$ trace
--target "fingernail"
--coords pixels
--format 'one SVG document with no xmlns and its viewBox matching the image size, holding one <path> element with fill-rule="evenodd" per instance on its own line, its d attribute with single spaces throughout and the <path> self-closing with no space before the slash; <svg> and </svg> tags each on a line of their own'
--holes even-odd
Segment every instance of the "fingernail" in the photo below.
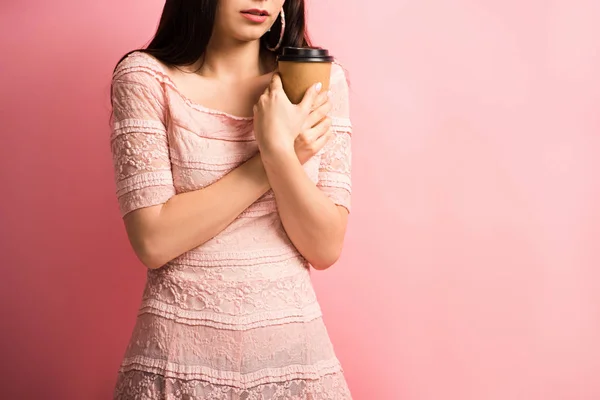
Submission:
<svg viewBox="0 0 600 400">
<path fill-rule="evenodd" d="M 320 82 L 315 85 L 315 90 L 318 92 L 320 92 L 322 88 L 322 83 Z"/>
</svg>

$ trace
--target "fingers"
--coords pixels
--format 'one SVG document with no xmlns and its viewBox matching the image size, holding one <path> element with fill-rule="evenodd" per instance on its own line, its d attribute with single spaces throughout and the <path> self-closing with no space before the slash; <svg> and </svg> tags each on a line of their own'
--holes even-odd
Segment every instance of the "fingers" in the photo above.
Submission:
<svg viewBox="0 0 600 400">
<path fill-rule="evenodd" d="M 333 130 L 330 126 L 325 132 L 312 143 L 312 148 L 315 154 L 319 152 L 332 138 L 334 134 Z"/>
<path fill-rule="evenodd" d="M 269 89 L 273 91 L 278 90 L 283 90 L 283 86 L 282 83 L 281 78 L 278 72 L 275 72 L 272 77 L 271 82 L 269 86 Z"/>
<path fill-rule="evenodd" d="M 322 88 L 322 84 L 319 82 L 308 89 L 305 94 L 302 101 L 299 105 L 308 113 L 312 108 Z"/>
<path fill-rule="evenodd" d="M 311 110 L 313 111 L 317 109 L 326 103 L 327 103 L 330 97 L 328 92 L 323 92 L 319 93 L 315 100 L 314 104 L 312 106 Z"/>
<path fill-rule="evenodd" d="M 328 132 L 331 128 L 332 123 L 330 118 L 326 118 L 313 127 L 304 131 L 301 135 L 304 142 L 309 145 L 317 140 Z"/>
<path fill-rule="evenodd" d="M 330 101 L 326 101 L 326 102 L 311 112 L 308 116 L 304 125 L 308 128 L 312 128 L 321 121 L 329 114 L 332 108 L 332 105 Z"/>
<path fill-rule="evenodd" d="M 330 118 L 326 118 L 314 127 L 303 132 L 296 138 L 295 147 L 299 159 L 303 164 L 307 161 L 321 151 L 321 150 L 333 136 L 333 131 Z"/>
</svg>

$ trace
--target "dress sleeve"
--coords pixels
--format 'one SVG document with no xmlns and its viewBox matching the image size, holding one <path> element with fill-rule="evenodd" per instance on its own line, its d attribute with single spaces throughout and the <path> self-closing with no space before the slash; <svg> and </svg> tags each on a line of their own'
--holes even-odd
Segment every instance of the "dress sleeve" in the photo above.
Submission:
<svg viewBox="0 0 600 400">
<path fill-rule="evenodd" d="M 170 161 L 165 119 L 166 112 L 164 92 L 161 83 L 152 75 L 142 70 L 127 67 L 125 60 L 113 76 L 111 97 L 113 109 L 111 140 L 111 148 L 116 186 L 116 193 L 120 210 L 122 216 L 137 209 L 162 204 L 175 195 Z"/>
<path fill-rule="evenodd" d="M 349 89 L 344 71 L 339 64 L 333 64 L 332 69 L 330 88 L 332 95 L 333 109 L 330 114 L 334 136 L 326 145 L 322 151 L 322 156 L 320 166 L 317 186 L 329 196 L 335 204 L 345 207 L 349 212 L 351 207 L 351 161 L 352 157 L 351 144 L 352 127 L 349 112 Z"/>
</svg>

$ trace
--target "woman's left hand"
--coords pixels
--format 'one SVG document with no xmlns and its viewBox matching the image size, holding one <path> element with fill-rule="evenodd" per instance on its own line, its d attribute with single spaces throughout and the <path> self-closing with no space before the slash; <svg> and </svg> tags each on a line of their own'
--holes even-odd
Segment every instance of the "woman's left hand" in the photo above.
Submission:
<svg viewBox="0 0 600 400">
<path fill-rule="evenodd" d="M 321 88 L 319 83 L 308 89 L 301 103 L 297 105 L 292 104 L 284 91 L 279 73 L 275 73 L 269 86 L 261 96 L 258 102 L 254 107 L 254 132 L 261 154 L 266 155 L 277 153 L 294 153 L 294 142 L 300 133 L 312 127 L 306 125 L 313 106 Z"/>
</svg>

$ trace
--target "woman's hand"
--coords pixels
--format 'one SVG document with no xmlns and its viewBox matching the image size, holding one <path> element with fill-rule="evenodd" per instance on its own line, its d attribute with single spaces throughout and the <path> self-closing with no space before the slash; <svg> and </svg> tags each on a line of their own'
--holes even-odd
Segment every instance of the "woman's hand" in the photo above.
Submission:
<svg viewBox="0 0 600 400">
<path fill-rule="evenodd" d="M 315 85 L 308 90 L 300 104 L 296 105 L 291 103 L 284 92 L 279 74 L 275 73 L 270 84 L 254 107 L 254 129 L 260 152 L 265 156 L 284 154 L 295 152 L 302 163 L 306 161 L 322 148 L 327 141 L 331 123 L 328 118 L 325 118 L 331 107 L 327 94 L 319 94 L 321 88 L 320 84 Z"/>
<path fill-rule="evenodd" d="M 315 104 L 304 125 L 304 130 L 295 138 L 295 152 L 302 165 L 309 160 L 320 151 L 331 138 L 333 134 L 331 127 L 331 119 L 327 116 L 332 107 L 331 102 L 327 93 L 320 93 L 316 99 Z"/>
</svg>

